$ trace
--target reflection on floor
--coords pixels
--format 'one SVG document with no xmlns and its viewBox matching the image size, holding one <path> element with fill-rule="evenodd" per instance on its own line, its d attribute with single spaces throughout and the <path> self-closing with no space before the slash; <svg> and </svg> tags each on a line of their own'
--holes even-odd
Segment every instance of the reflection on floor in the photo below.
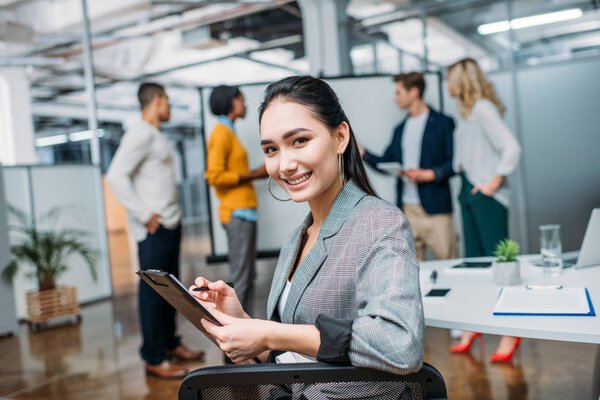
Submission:
<svg viewBox="0 0 600 400">
<path fill-rule="evenodd" d="M 14 336 L 0 339 L 0 398 L 21 399 L 176 399 L 179 382 L 159 380 L 145 376 L 138 352 L 140 342 L 137 316 L 136 281 L 129 263 L 129 252 L 126 238 L 115 234 L 110 236 L 114 291 L 114 298 L 82 307 L 83 320 L 80 325 L 68 324 L 33 333 L 29 332 L 26 325 L 21 325 Z M 439 369 L 445 378 L 450 399 L 507 399 L 514 400 L 589 399 L 591 394 L 592 370 L 596 346 L 590 345 L 531 340 L 523 340 L 521 356 L 510 365 L 492 365 L 486 360 L 498 343 L 498 337 L 486 335 L 483 355 L 478 348 L 473 350 L 471 355 L 450 355 L 448 351 L 451 341 L 447 331 L 439 329 L 427 329 L 425 359 Z M 201 274 L 213 279 L 225 279 L 227 274 L 226 264 L 206 266 L 204 259 L 210 248 L 206 233 L 199 229 L 195 231 L 187 229 L 182 258 L 182 280 L 186 283 L 192 282 L 194 276 Z M 178 328 L 188 346 L 207 350 L 207 363 L 188 364 L 190 368 L 221 364 L 221 353 L 188 322 L 181 318 Z M 264 317 L 266 299 L 275 260 L 261 260 L 258 264 L 258 299 L 256 313 L 257 317 Z"/>
</svg>

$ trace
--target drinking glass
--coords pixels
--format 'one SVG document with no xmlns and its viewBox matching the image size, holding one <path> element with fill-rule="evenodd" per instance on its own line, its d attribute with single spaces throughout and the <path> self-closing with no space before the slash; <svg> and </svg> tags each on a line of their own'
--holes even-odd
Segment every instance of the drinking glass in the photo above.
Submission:
<svg viewBox="0 0 600 400">
<path fill-rule="evenodd" d="M 556 224 L 549 225 L 542 225 L 539 227 L 540 231 L 540 250 L 542 259 L 543 277 L 556 277 L 560 275 L 563 267 L 562 254 L 562 246 L 560 236 L 560 225 Z"/>
</svg>

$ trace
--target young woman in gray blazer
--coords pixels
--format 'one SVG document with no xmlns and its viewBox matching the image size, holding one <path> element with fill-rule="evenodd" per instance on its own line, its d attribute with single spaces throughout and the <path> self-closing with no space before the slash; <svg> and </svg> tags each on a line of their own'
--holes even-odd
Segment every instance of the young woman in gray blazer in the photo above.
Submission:
<svg viewBox="0 0 600 400">
<path fill-rule="evenodd" d="M 261 143 L 265 156 L 265 165 L 270 178 L 283 187 L 293 202 L 308 202 L 311 210 L 302 225 L 292 232 L 283 245 L 276 269 L 268 301 L 268 320 L 251 319 L 241 307 L 234 290 L 221 281 L 211 282 L 202 277 L 196 278 L 195 287 L 208 287 L 209 291 L 191 292 L 203 302 L 211 302 L 215 307 L 211 310 L 223 325 L 219 327 L 203 319 L 202 324 L 232 361 L 241 363 L 256 357 L 266 361 L 283 352 L 298 353 L 321 361 L 345 363 L 402 374 L 417 371 L 422 366 L 424 318 L 419 283 L 419 273 L 411 229 L 405 217 L 399 209 L 377 197 L 367 178 L 351 127 L 335 93 L 324 81 L 306 76 L 286 78 L 269 86 L 259 112 Z"/>
</svg>

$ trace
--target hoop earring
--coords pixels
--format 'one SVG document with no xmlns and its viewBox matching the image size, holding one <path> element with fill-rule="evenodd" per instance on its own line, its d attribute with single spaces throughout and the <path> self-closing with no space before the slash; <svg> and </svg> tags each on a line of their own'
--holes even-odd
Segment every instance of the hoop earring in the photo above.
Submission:
<svg viewBox="0 0 600 400">
<path fill-rule="evenodd" d="M 286 202 L 291 200 L 291 197 L 287 199 L 281 199 L 275 196 L 272 191 L 271 189 L 271 185 L 272 179 L 270 175 L 268 178 L 268 190 L 271 196 L 276 200 L 282 202 Z"/>
<path fill-rule="evenodd" d="M 345 177 L 344 166 L 343 153 L 338 153 L 338 165 L 340 181 L 341 188 L 344 188 L 345 184 Z"/>
</svg>

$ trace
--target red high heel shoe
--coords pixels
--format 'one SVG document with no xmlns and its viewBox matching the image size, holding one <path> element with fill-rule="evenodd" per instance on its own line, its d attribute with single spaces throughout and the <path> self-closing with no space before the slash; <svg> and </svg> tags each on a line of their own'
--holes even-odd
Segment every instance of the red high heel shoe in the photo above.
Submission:
<svg viewBox="0 0 600 400">
<path fill-rule="evenodd" d="M 494 352 L 490 357 L 490 361 L 493 363 L 510 362 L 512 359 L 514 354 L 518 349 L 521 341 L 521 337 L 517 337 L 513 343 L 512 347 L 509 352 L 505 353 Z"/>
<path fill-rule="evenodd" d="M 463 344 L 460 344 L 454 345 L 449 348 L 450 352 L 455 353 L 465 353 L 469 352 L 472 345 L 477 338 L 480 338 L 481 341 L 483 341 L 482 333 L 476 332 L 469 338 L 469 341 Z"/>
</svg>

